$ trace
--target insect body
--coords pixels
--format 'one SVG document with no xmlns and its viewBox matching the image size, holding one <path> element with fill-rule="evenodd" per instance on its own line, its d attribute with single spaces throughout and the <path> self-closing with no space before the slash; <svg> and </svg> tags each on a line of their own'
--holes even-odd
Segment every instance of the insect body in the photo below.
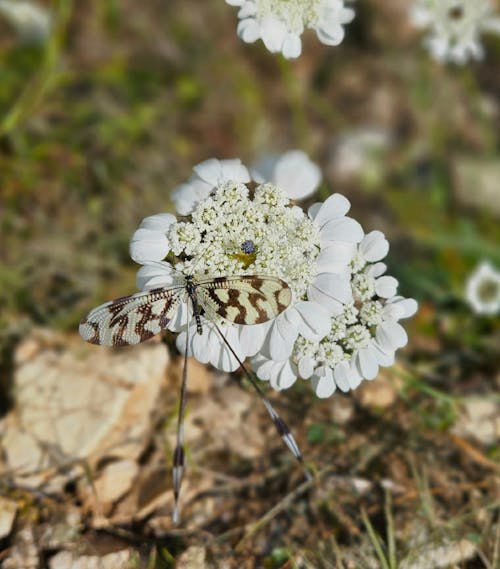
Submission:
<svg viewBox="0 0 500 569">
<path fill-rule="evenodd" d="M 292 292 L 284 281 L 273 276 L 250 275 L 227 277 L 216 277 L 197 280 L 191 275 L 183 277 L 185 282 L 162 288 L 158 288 L 119 298 L 95 308 L 81 321 L 79 329 L 81 337 L 90 343 L 109 346 L 122 346 L 138 344 L 163 331 L 175 317 L 182 303 L 187 303 L 195 321 L 197 334 L 203 334 L 202 315 L 209 319 L 255 389 L 262 400 L 280 436 L 297 459 L 304 462 L 301 453 L 286 424 L 276 412 L 256 381 L 232 348 L 217 323 L 218 317 L 237 324 L 248 325 L 263 323 L 277 316 L 289 306 L 292 300 Z M 174 521 L 179 522 L 178 501 L 184 465 L 183 426 L 187 378 L 187 360 L 189 340 L 189 316 L 188 323 L 177 431 L 177 442 L 173 457 L 173 481 L 175 502 Z"/>
</svg>

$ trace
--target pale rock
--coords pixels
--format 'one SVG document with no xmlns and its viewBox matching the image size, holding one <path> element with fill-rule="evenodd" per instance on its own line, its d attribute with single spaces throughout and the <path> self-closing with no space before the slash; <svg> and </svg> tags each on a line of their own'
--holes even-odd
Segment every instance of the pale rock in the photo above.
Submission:
<svg viewBox="0 0 500 569">
<path fill-rule="evenodd" d="M 14 501 L 1 497 L 0 498 L 0 540 L 6 537 L 10 534 L 16 516 L 17 510 L 17 505 Z"/>
<path fill-rule="evenodd" d="M 215 374 L 208 368 L 208 366 L 199 362 L 194 358 L 188 358 L 188 374 L 187 389 L 188 393 L 199 394 L 206 395 L 213 386 Z M 181 362 L 179 371 L 182 371 L 183 362 Z"/>
<path fill-rule="evenodd" d="M 419 549 L 412 552 L 407 558 L 403 560 L 399 566 L 400 569 L 443 569 L 455 566 L 457 564 L 461 565 L 476 555 L 476 546 L 465 538 L 457 542 L 438 546 L 428 545 L 424 546 Z"/>
<path fill-rule="evenodd" d="M 18 349 L 23 356 L 15 359 L 20 362 L 14 370 L 15 407 L 0 423 L 0 449 L 6 459 L 6 467 L 18 477 L 30 475 L 33 485 L 46 468 L 59 469 L 63 466 L 68 470 L 83 459 L 91 466 L 104 456 L 129 459 L 135 459 L 142 451 L 150 425 L 150 416 L 157 403 L 161 388 L 165 380 L 165 370 L 169 359 L 164 345 L 155 341 L 128 349 L 114 350 L 68 341 L 62 347 L 58 340 L 56 347 L 47 345 L 37 353 L 32 346 L 32 339 L 28 338 Z"/>
<path fill-rule="evenodd" d="M 340 425 L 344 425 L 349 422 L 354 415 L 354 408 L 353 403 L 351 399 L 347 397 L 334 397 L 332 399 L 330 411 L 331 417 L 334 422 Z"/>
<path fill-rule="evenodd" d="M 186 415 L 185 424 L 185 437 L 186 445 L 195 448 L 202 442 L 204 446 L 204 450 L 217 451 L 231 450 L 231 452 L 247 459 L 254 459 L 262 454 L 266 440 L 259 428 L 257 407 L 260 403 L 256 394 L 246 392 L 235 385 L 227 385 L 224 389 L 216 393 L 213 397 L 205 398 L 197 403 L 192 402 L 192 407 Z M 172 447 L 175 442 L 172 436 Z"/>
<path fill-rule="evenodd" d="M 80 556 L 68 551 L 64 551 L 60 552 L 50 559 L 49 566 L 50 569 L 131 569 L 137 565 L 137 558 L 135 554 L 127 549 L 121 551 L 112 553 L 102 556 L 92 556 L 86 555 Z"/>
<path fill-rule="evenodd" d="M 66 504 L 63 509 L 54 513 L 51 513 L 50 520 L 42 525 L 39 535 L 39 544 L 42 549 L 56 550 L 67 546 L 76 540 L 80 534 L 81 530 L 83 529 L 81 512 L 79 508 Z"/>
<path fill-rule="evenodd" d="M 204 547 L 198 546 L 191 546 L 179 556 L 178 561 L 177 559 L 176 569 L 205 569 L 207 566 L 205 562 L 206 560 L 206 551 Z"/>
<path fill-rule="evenodd" d="M 456 422 L 453 428 L 453 432 L 459 436 L 468 437 L 473 437 L 485 445 L 492 445 L 500 440 L 500 404 L 493 399 L 487 398 L 472 398 L 463 402 L 463 410 Z"/>
<path fill-rule="evenodd" d="M 99 477 L 94 484 L 95 491 L 97 495 L 98 500 L 104 504 L 111 504 L 119 499 L 129 491 L 138 473 L 138 466 L 136 462 L 132 460 L 121 460 L 106 465 Z"/>
<path fill-rule="evenodd" d="M 34 541 L 33 530 L 32 528 L 26 527 L 16 534 L 13 545 L 10 549 L 8 555 L 3 562 L 2 569 L 40 569 L 39 560 L 40 562 L 38 551 Z"/>
<path fill-rule="evenodd" d="M 356 392 L 356 396 L 363 407 L 376 408 L 383 409 L 392 406 L 396 400 L 397 394 L 395 388 L 387 378 L 381 375 L 373 382 L 364 382 Z"/>
</svg>

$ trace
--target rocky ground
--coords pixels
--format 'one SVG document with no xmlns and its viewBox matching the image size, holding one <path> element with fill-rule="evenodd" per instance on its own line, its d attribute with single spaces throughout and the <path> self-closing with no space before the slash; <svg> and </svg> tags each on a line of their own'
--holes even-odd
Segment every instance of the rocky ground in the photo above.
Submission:
<svg viewBox="0 0 500 569">
<path fill-rule="evenodd" d="M 141 3 L 94 0 L 81 4 L 62 0 L 52 3 L 59 26 L 47 47 L 20 45 L 10 29 L 0 21 L 0 387 L 0 564 L 4 569 L 236 568 L 293 569 L 436 568 L 496 569 L 500 560 L 499 411 L 498 318 L 477 317 L 464 300 L 464 282 L 483 257 L 500 266 L 499 240 L 500 42 L 487 38 L 485 61 L 466 68 L 444 67 L 432 62 L 405 18 L 407 2 L 372 0 L 361 3 L 345 43 L 337 48 L 322 47 L 312 35 L 305 42 L 304 55 L 293 64 L 270 55 L 259 45 L 245 46 L 235 37 L 236 12 L 220 0 L 201 5 L 195 0 Z M 420 313 L 406 326 L 411 340 L 394 365 L 350 394 L 319 402 L 305 382 L 270 398 L 295 433 L 315 478 L 309 482 L 287 453 L 254 393 L 238 373 L 229 376 L 190 361 L 186 435 L 188 467 L 182 492 L 182 525 L 173 527 L 170 468 L 181 363 L 171 337 L 116 351 L 84 345 L 75 331 L 81 315 L 100 302 L 135 291 L 135 267 L 128 257 L 128 240 L 143 216 L 172 209 L 168 192 L 189 176 L 192 165 L 209 157 L 240 157 L 249 164 L 266 152 L 304 148 L 326 174 L 319 196 L 340 190 L 352 201 L 351 213 L 368 229 L 382 229 L 391 241 L 390 272 L 399 278 L 401 294 L 419 299 Z"/>
</svg>

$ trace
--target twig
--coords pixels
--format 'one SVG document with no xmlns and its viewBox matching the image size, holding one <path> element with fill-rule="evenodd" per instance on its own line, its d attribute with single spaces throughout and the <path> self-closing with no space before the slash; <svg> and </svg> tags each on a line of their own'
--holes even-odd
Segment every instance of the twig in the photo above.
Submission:
<svg viewBox="0 0 500 569">
<path fill-rule="evenodd" d="M 475 462 L 487 468 L 500 472 L 500 466 L 496 463 L 485 456 L 478 450 L 472 446 L 469 442 L 455 434 L 450 434 L 450 438 L 455 444 L 457 446 L 468 455 L 469 458 Z"/>
<path fill-rule="evenodd" d="M 280 513 L 288 507 L 300 496 L 310 489 L 315 484 L 317 479 L 319 479 L 332 469 L 326 467 L 323 471 L 318 472 L 315 479 L 307 480 L 286 496 L 277 504 L 255 523 L 246 525 L 245 528 L 246 533 L 236 546 L 235 551 L 240 552 L 246 541 L 253 536 L 263 528 Z"/>
</svg>

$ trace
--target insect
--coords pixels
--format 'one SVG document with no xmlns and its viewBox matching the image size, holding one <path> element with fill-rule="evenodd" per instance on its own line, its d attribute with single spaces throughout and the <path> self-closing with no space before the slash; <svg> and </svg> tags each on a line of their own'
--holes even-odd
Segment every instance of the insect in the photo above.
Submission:
<svg viewBox="0 0 500 569">
<path fill-rule="evenodd" d="M 232 348 L 216 321 L 218 317 L 237 324 L 248 325 L 260 324 L 277 316 L 289 306 L 292 300 L 292 292 L 284 281 L 273 276 L 251 275 L 207 278 L 198 280 L 192 275 L 186 275 L 182 283 L 166 287 L 154 289 L 115 299 L 92 310 L 80 323 L 79 332 L 83 339 L 91 343 L 108 346 L 126 346 L 140 343 L 161 332 L 177 314 L 182 303 L 186 303 L 191 310 L 191 319 L 188 312 L 188 324 L 177 426 L 176 446 L 173 455 L 173 486 L 175 503 L 173 517 L 175 525 L 179 522 L 179 497 L 184 467 L 183 422 L 186 397 L 188 348 L 189 343 L 190 323 L 194 322 L 198 335 L 203 333 L 202 315 L 209 319 L 263 402 L 279 434 L 296 459 L 303 464 L 303 458 L 296 442 L 288 427 L 265 396 L 254 377 Z"/>
</svg>

